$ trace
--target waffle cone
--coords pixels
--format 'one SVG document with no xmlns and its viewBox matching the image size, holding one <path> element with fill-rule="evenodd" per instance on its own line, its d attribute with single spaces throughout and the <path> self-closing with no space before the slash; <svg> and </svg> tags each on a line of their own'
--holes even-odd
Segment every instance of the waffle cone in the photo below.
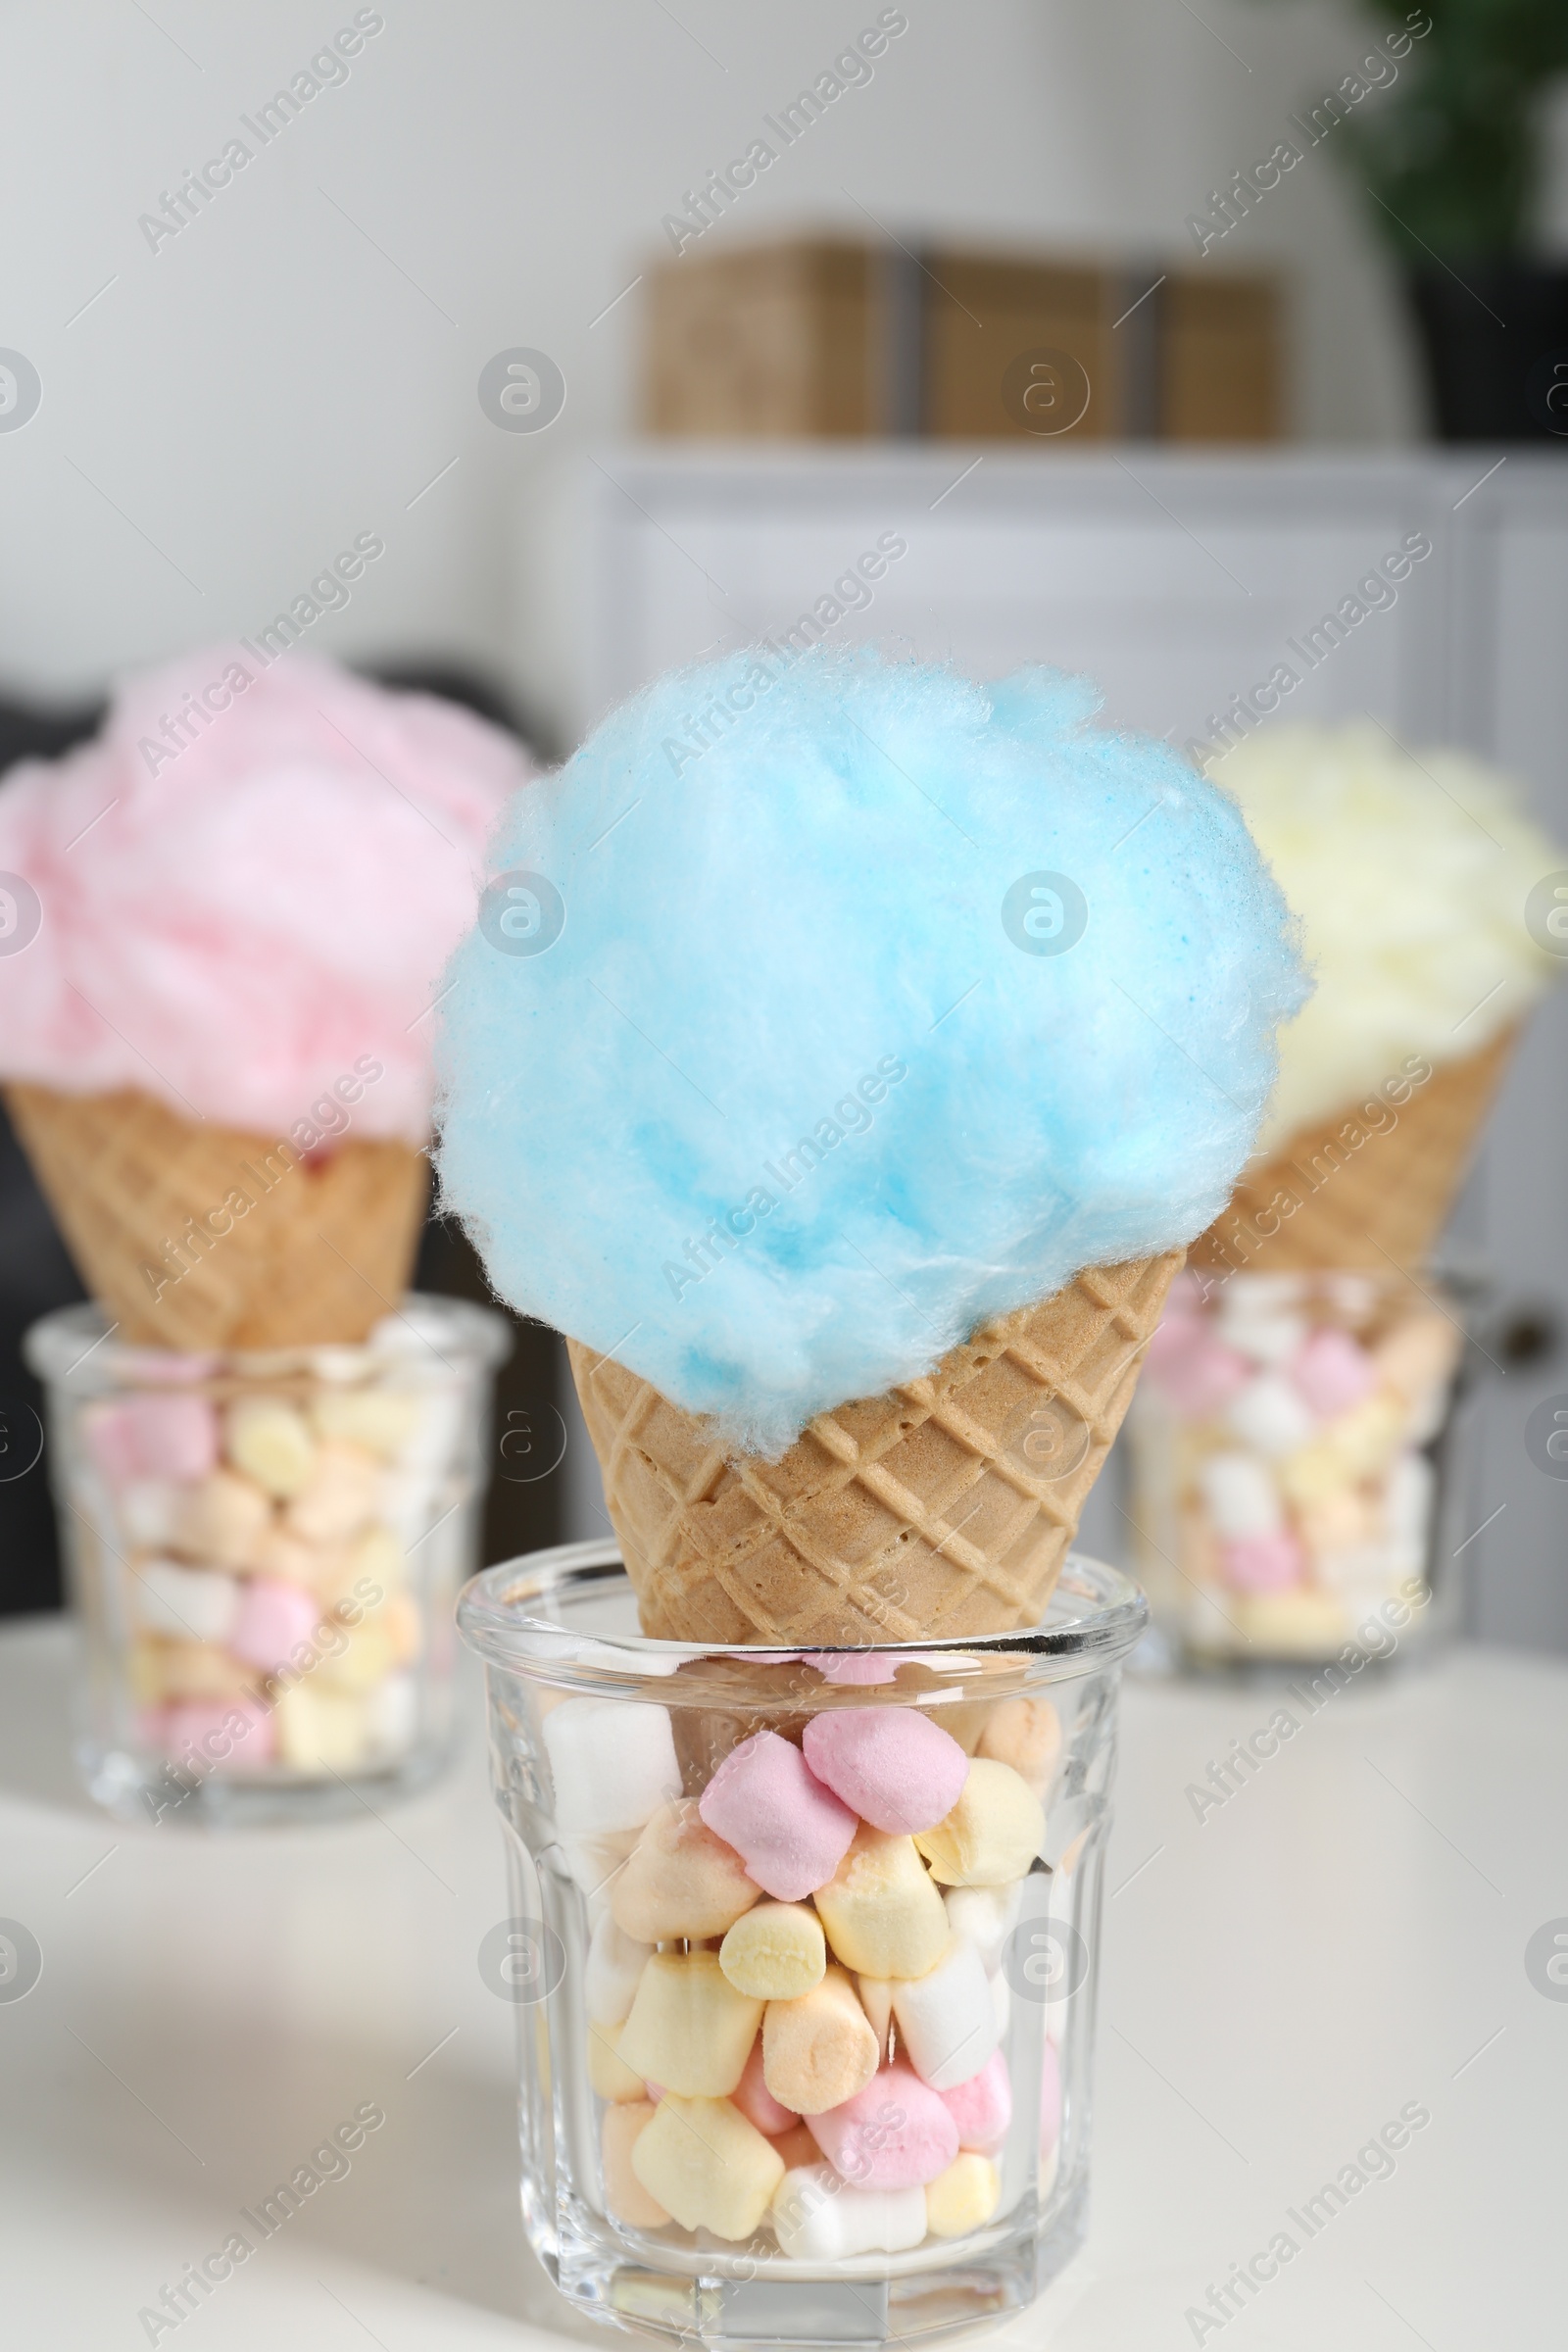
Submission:
<svg viewBox="0 0 1568 2352">
<path fill-rule="evenodd" d="M 686 1412 L 618 1362 L 568 1343 L 579 1396 L 603 1474 L 608 1506 L 649 1636 L 707 1643 L 823 1644 L 881 1642 L 1006 1632 L 1038 1624 L 1076 1531 L 1083 1504 L 1120 1425 L 1182 1251 L 1087 1272 L 1049 1298 L 991 1323 L 946 1355 L 930 1375 L 818 1416 L 777 1462 L 730 1452 L 707 1418 Z"/>
<path fill-rule="evenodd" d="M 265 1348 L 361 1341 L 404 1294 L 424 1210 L 428 1172 L 424 1156 L 403 1142 L 347 1140 L 318 1159 L 301 1158 L 292 1145 L 214 1125 L 194 1125 L 139 1092 L 76 1097 L 19 1082 L 5 1088 L 10 1114 L 83 1279 L 126 1341 L 189 1351 L 214 1348 Z"/>
<path fill-rule="evenodd" d="M 1300 1131 L 1262 1166 L 1247 1171 L 1223 1216 L 1192 1247 L 1191 1262 L 1206 1270 L 1306 1271 L 1319 1269 L 1418 1270 L 1425 1264 L 1462 1186 L 1473 1152 L 1518 1036 L 1510 1028 L 1481 1052 L 1439 1067 L 1396 1112 L 1396 1124 L 1377 1132 L 1360 1123 L 1356 1104 L 1315 1129 Z M 1288 1215 L 1282 1213 L 1281 1193 L 1298 1204 Z"/>
</svg>

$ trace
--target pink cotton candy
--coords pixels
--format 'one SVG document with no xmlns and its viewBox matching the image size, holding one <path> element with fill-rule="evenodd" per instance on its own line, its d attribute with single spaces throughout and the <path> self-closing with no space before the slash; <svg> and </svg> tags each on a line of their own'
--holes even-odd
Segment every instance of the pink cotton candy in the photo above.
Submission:
<svg viewBox="0 0 1568 2352">
<path fill-rule="evenodd" d="M 1277 1533 L 1233 1539 L 1220 1544 L 1221 1577 L 1230 1590 L 1242 1592 L 1273 1592 L 1288 1589 L 1300 1580 L 1304 1558 L 1298 1539 L 1286 1529 Z"/>
<path fill-rule="evenodd" d="M 997 2049 L 983 2068 L 966 2082 L 940 2094 L 956 2126 L 960 2149 L 989 2154 L 1003 2142 L 1010 2126 L 1012 2111 L 1010 2083 L 1004 2055 Z"/>
<path fill-rule="evenodd" d="M 960 1745 L 928 1717 L 904 1705 L 818 1712 L 807 1724 L 802 1744 L 811 1772 L 856 1813 L 883 1833 L 916 1834 L 934 1827 L 958 1802 L 970 1762 Z"/>
<path fill-rule="evenodd" d="M 946 2101 L 900 2060 L 880 2070 L 858 2095 L 835 2108 L 804 2119 L 823 2155 L 845 2180 L 863 2189 L 895 2189 L 926 2184 L 946 2170 L 958 2152 L 958 2127 Z"/>
<path fill-rule="evenodd" d="M 216 1418 L 207 1398 L 194 1396 L 134 1394 L 97 1406 L 85 1422 L 86 1442 L 94 1462 L 111 1485 L 120 1487 L 141 1477 L 188 1483 L 201 1479 L 216 1466 L 219 1450 Z"/>
<path fill-rule="evenodd" d="M 1062 2090 L 1059 2054 L 1055 2045 L 1048 2039 L 1044 2047 L 1040 2109 L 1040 2155 L 1048 2159 L 1055 2148 L 1059 2139 L 1062 2112 Z"/>
<path fill-rule="evenodd" d="M 252 1577 L 244 1583 L 239 1610 L 227 1643 L 235 1656 L 265 1671 L 274 1672 L 292 1662 L 290 1654 L 297 1644 L 310 1641 L 320 1619 L 320 1606 L 315 1596 L 300 1587 L 272 1577 Z"/>
<path fill-rule="evenodd" d="M 1184 1318 L 1161 1324 L 1151 1341 L 1147 1358 L 1147 1374 L 1175 1410 L 1187 1419 L 1207 1419 L 1218 1413 L 1249 1378 L 1252 1368 L 1246 1358 L 1220 1342 L 1205 1321 Z"/>
<path fill-rule="evenodd" d="M 721 1763 L 698 1802 L 706 1825 L 739 1852 L 749 1874 L 776 1900 L 799 1901 L 828 1882 L 854 1838 L 856 1816 L 811 1774 L 800 1750 L 774 1732 L 760 1733 L 740 1744 Z"/>
<path fill-rule="evenodd" d="M 1378 1374 L 1369 1356 L 1349 1334 L 1331 1326 L 1314 1330 L 1289 1368 L 1289 1377 L 1312 1411 L 1324 1420 L 1334 1418 L 1360 1403 L 1378 1384 Z"/>
<path fill-rule="evenodd" d="M 464 710 L 423 696 L 389 693 L 297 648 L 270 663 L 246 644 L 196 653 L 121 687 L 99 738 L 56 763 L 23 762 L 0 784 L 0 868 L 25 877 L 41 904 L 41 926 L 25 947 L 0 959 L 0 1075 L 86 1094 L 128 1088 L 155 1095 L 176 1112 L 294 1141 L 303 1152 L 343 1133 L 425 1141 L 432 1091 L 428 1006 L 447 956 L 475 917 L 486 841 L 508 795 L 532 772 L 515 744 Z"/>
<path fill-rule="evenodd" d="M 763 2076 L 763 2044 L 760 2034 L 754 2045 L 738 2085 L 729 2095 L 732 2103 L 766 2137 L 776 2137 L 798 2125 L 802 2117 L 778 2101 L 767 2088 Z"/>
</svg>

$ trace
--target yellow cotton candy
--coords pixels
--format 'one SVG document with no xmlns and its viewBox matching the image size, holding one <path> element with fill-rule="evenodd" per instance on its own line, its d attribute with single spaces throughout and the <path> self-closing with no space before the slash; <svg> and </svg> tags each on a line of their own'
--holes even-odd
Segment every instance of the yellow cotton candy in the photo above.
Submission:
<svg viewBox="0 0 1568 2352">
<path fill-rule="evenodd" d="M 814 1902 L 834 1954 L 846 1968 L 874 1978 L 923 1976 L 941 1955 L 950 1935 L 945 1908 L 910 1837 L 881 1833 L 862 1822 L 832 1880 L 816 1891 Z"/>
<path fill-rule="evenodd" d="M 1001 2183 L 997 2166 L 982 2154 L 962 2152 L 937 2179 L 928 2183 L 925 2190 L 927 2229 L 933 2235 L 955 2238 L 985 2226 L 991 2220 L 1000 2201 Z"/>
<path fill-rule="evenodd" d="M 949 1814 L 934 1829 L 920 1834 L 913 1841 L 929 1863 L 934 1878 L 947 1886 L 1001 1886 L 1026 1875 L 1044 1843 L 1046 1818 L 1039 1800 L 1018 1773 L 1005 1763 L 978 1757 L 971 1764 L 962 1793 Z"/>
<path fill-rule="evenodd" d="M 738 1992 L 725 1978 L 716 1955 L 710 1951 L 656 1952 L 646 1964 L 618 2046 L 622 2059 L 642 2077 L 681 2095 L 705 2099 L 724 2099 L 738 2084 L 762 2018 L 762 2002 Z"/>
<path fill-rule="evenodd" d="M 808 1904 L 764 1902 L 750 1910 L 728 1930 L 719 1952 L 719 1962 L 729 1982 L 741 1992 L 765 2001 L 794 2000 L 805 1994 L 821 1982 L 826 1968 L 825 1938 L 820 1921 Z"/>
<path fill-rule="evenodd" d="M 686 2230 L 706 2229 L 728 2242 L 747 2239 L 759 2226 L 785 2170 L 776 2148 L 724 2098 L 665 2095 L 630 2149 L 632 2170 L 645 2190 Z"/>
</svg>

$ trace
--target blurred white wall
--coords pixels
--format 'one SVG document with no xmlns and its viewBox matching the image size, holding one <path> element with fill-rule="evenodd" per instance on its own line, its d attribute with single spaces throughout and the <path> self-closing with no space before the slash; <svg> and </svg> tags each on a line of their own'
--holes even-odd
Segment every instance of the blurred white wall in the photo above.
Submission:
<svg viewBox="0 0 1568 2352">
<path fill-rule="evenodd" d="M 661 245 L 660 219 L 879 15 L 880 0 L 793 0 L 789 9 L 713 0 L 387 0 L 344 79 L 313 96 L 266 148 L 241 127 L 357 15 L 345 1 L 74 0 L 69 8 L 10 3 L 0 14 L 8 126 L 0 151 L 0 345 L 25 354 L 43 381 L 39 413 L 0 440 L 0 687 L 68 692 L 190 642 L 261 627 L 361 531 L 380 534 L 387 551 L 311 638 L 338 655 L 443 650 L 515 668 L 508 625 L 510 541 L 562 457 L 632 422 L 639 291 L 601 316 Z M 1272 149 L 1290 109 L 1333 84 L 1368 45 L 1353 17 L 1328 7 L 1167 0 L 907 0 L 908 28 L 712 234 L 745 237 L 801 221 L 914 233 L 1192 252 L 1182 223 L 1217 181 Z M 1319 442 L 1389 441 L 1412 429 L 1412 389 L 1396 300 L 1344 175 L 1328 148 L 1310 155 L 1227 241 L 1226 260 L 1285 263 L 1297 293 L 1292 387 L 1300 430 Z M 494 352 L 542 347 L 565 371 L 567 407 L 546 433 L 502 434 L 479 412 L 475 379 Z M 257 153 L 180 232 L 151 248 L 137 219 L 238 133 Z"/>
</svg>

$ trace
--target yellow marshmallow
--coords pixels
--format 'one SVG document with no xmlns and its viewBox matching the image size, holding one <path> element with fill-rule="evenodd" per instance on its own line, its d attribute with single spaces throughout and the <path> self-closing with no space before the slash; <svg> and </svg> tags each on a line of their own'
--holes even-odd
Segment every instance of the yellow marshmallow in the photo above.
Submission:
<svg viewBox="0 0 1568 2352">
<path fill-rule="evenodd" d="M 335 1654 L 323 1653 L 316 1673 L 324 1686 L 337 1690 L 362 1692 L 379 1684 L 400 1663 L 393 1636 L 381 1613 L 362 1619 L 356 1626 L 340 1630 L 344 1646 Z"/>
<path fill-rule="evenodd" d="M 378 1496 L 381 1472 L 372 1454 L 334 1440 L 319 1445 L 309 1479 L 294 1494 L 286 1506 L 285 1520 L 290 1532 L 311 1544 L 325 1544 L 341 1542 L 357 1533 L 373 1514 Z"/>
<path fill-rule="evenodd" d="M 298 1769 L 353 1770 L 362 1763 L 368 1743 L 368 1724 L 360 1697 L 318 1687 L 314 1674 L 310 1681 L 298 1683 L 280 1693 L 275 1710 L 279 1758 Z"/>
<path fill-rule="evenodd" d="M 129 1680 L 134 1696 L 142 1704 L 160 1704 L 167 1700 L 233 1697 L 249 1692 L 253 1680 L 252 1671 L 218 1646 L 195 1640 L 171 1640 L 141 1635 L 133 1641 L 129 1661 Z"/>
<path fill-rule="evenodd" d="M 618 2031 L 589 2023 L 587 2029 L 588 2074 L 591 2087 L 598 2096 L 614 2104 L 647 2100 L 647 2088 L 644 2078 L 624 2062 L 617 2048 Z"/>
<path fill-rule="evenodd" d="M 643 2185 L 632 2169 L 632 2152 L 640 2135 L 656 2114 L 655 2104 L 646 2099 L 607 2108 L 602 2122 L 602 2164 L 606 2208 L 612 2217 L 633 2228 L 658 2229 L 669 2223 L 670 2215 Z"/>
<path fill-rule="evenodd" d="M 317 1398 L 312 1412 L 316 1429 L 320 1438 L 341 1441 L 382 1456 L 394 1455 L 413 1434 L 418 1418 L 418 1400 L 410 1395 L 384 1390 L 363 1389 L 325 1392 Z"/>
<path fill-rule="evenodd" d="M 962 2152 L 925 2190 L 928 2231 L 940 2237 L 956 2237 L 985 2226 L 992 2218 L 1000 2201 L 1001 2183 L 997 2166 L 983 2155 Z"/>
<path fill-rule="evenodd" d="M 676 1798 L 662 1805 L 649 1819 L 625 1864 L 610 1887 L 610 1908 L 618 1927 L 634 1939 L 651 1944 L 680 1938 L 698 1940 L 724 1935 L 760 1897 L 761 1889 L 747 1874 L 738 1854 L 704 1824 L 694 1798 Z"/>
<path fill-rule="evenodd" d="M 700 2099 L 722 2099 L 738 2085 L 762 2017 L 762 2002 L 739 1993 L 725 1979 L 715 1953 L 701 1950 L 688 1953 L 655 1952 L 645 1966 L 618 2047 L 622 2059 L 645 2079 L 679 2094 Z"/>
<path fill-rule="evenodd" d="M 706 2228 L 728 2242 L 747 2239 L 760 2225 L 785 2170 L 775 2148 L 725 2098 L 671 2095 L 661 2101 L 653 2118 L 637 2135 L 631 2150 L 631 2167 L 643 2188 L 688 2230 Z"/>
<path fill-rule="evenodd" d="M 1045 1814 L 1039 1800 L 1016 1771 L 999 1760 L 975 1758 L 957 1802 L 942 1822 L 913 1840 L 931 1867 L 934 1878 L 945 1885 L 1001 1886 L 1026 1875 L 1041 1849 L 1045 1835 Z"/>
<path fill-rule="evenodd" d="M 1010 1765 L 1037 1795 L 1043 1796 L 1052 1777 L 1061 1745 L 1061 1722 L 1054 1705 L 1049 1700 L 1018 1697 L 1000 1702 L 991 1712 L 974 1751 L 981 1757 Z"/>
<path fill-rule="evenodd" d="M 1379 1390 L 1348 1412 L 1328 1423 L 1313 1442 L 1286 1459 L 1278 1468 L 1279 1483 L 1288 1499 L 1301 1508 L 1322 1502 L 1340 1487 L 1369 1477 L 1381 1470 L 1403 1439 L 1407 1408 L 1392 1390 Z"/>
<path fill-rule="evenodd" d="M 884 2062 L 888 2055 L 890 2027 L 892 2016 L 892 1983 L 888 1980 L 862 1975 L 857 1978 L 857 1987 L 861 2004 L 878 2041 L 880 2056 Z"/>
<path fill-rule="evenodd" d="M 848 1978 L 836 1967 L 827 1971 L 821 1982 L 797 1999 L 768 2002 L 762 2026 L 763 2078 L 767 2090 L 783 2105 L 799 2115 L 820 2114 L 855 2096 L 872 2079 L 878 2065 L 878 2040 Z"/>
<path fill-rule="evenodd" d="M 296 1494 L 309 1480 L 316 1460 L 316 1445 L 304 1416 L 283 1398 L 259 1396 L 239 1398 L 228 1407 L 224 1422 L 224 1447 L 230 1461 L 270 1494 L 283 1499 Z"/>
<path fill-rule="evenodd" d="M 1230 1594 L 1229 1600 L 1236 1626 L 1244 1641 L 1261 1653 L 1285 1657 L 1321 1658 L 1341 1648 L 1350 1638 L 1351 1618 L 1343 1601 L 1336 1595 L 1305 1586 L 1271 1593 Z"/>
<path fill-rule="evenodd" d="M 880 1833 L 862 1821 L 833 1879 L 815 1892 L 814 1901 L 835 1957 L 858 1974 L 885 1978 L 922 1975 L 936 1963 L 948 1939 L 946 1909 L 909 1837 Z"/>
<path fill-rule="evenodd" d="M 825 1941 L 821 1922 L 807 1904 L 768 1901 L 752 1908 L 727 1931 L 718 1957 L 727 1979 L 739 1991 L 766 2001 L 785 2001 L 800 1998 L 822 1981 L 826 1967 Z"/>
<path fill-rule="evenodd" d="M 271 1521 L 269 1499 L 255 1482 L 220 1468 L 180 1493 L 175 1506 L 172 1541 L 175 1549 L 195 1559 L 228 1567 L 248 1568 Z"/>
</svg>

